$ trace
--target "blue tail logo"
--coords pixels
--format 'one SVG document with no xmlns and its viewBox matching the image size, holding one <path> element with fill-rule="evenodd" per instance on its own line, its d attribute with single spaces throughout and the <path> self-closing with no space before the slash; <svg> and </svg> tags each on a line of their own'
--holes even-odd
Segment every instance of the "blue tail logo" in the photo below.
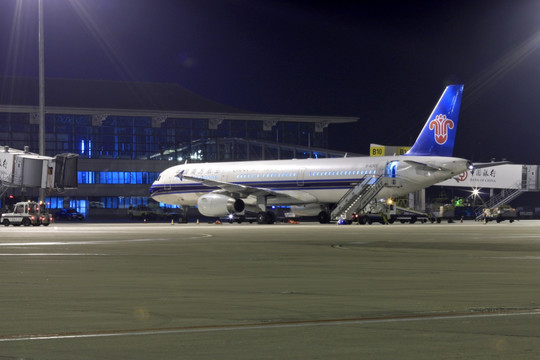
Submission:
<svg viewBox="0 0 540 360">
<path fill-rule="evenodd" d="M 452 156 L 456 133 L 463 89 L 463 85 L 451 85 L 446 88 L 413 146 L 405 155 L 432 156 Z"/>
</svg>

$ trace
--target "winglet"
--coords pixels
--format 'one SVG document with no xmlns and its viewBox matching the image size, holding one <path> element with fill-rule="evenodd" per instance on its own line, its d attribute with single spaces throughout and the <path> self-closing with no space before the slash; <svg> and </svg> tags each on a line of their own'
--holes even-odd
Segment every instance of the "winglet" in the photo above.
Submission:
<svg viewBox="0 0 540 360">
<path fill-rule="evenodd" d="M 441 97 L 433 110 L 416 141 L 410 150 L 405 155 L 430 156 L 452 156 L 458 122 L 461 101 L 464 85 L 459 84 L 447 86 Z"/>
</svg>

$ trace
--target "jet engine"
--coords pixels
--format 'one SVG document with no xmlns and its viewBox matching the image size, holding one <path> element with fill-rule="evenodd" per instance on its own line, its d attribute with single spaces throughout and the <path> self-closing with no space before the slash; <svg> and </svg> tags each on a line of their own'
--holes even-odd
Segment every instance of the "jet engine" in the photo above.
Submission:
<svg viewBox="0 0 540 360">
<path fill-rule="evenodd" d="M 225 216 L 229 214 L 242 212 L 245 207 L 245 203 L 240 199 L 235 198 L 220 194 L 215 194 L 211 193 L 206 195 L 201 196 L 198 200 L 198 209 L 201 214 L 211 217 L 216 217 Z"/>
</svg>

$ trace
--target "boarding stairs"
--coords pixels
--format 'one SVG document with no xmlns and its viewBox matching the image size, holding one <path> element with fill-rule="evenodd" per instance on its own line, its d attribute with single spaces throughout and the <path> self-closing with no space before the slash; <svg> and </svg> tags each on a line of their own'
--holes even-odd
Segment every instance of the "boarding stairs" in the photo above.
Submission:
<svg viewBox="0 0 540 360">
<path fill-rule="evenodd" d="M 387 185 L 386 178 L 382 175 L 378 176 L 368 177 L 350 190 L 341 198 L 337 205 L 331 213 L 331 219 L 336 220 L 340 218 L 349 219 L 353 213 L 357 213 L 366 207 L 369 202 Z"/>
<path fill-rule="evenodd" d="M 475 209 L 476 220 L 482 220 L 484 213 L 485 208 L 491 209 L 496 208 L 504 204 L 508 203 L 516 198 L 524 192 L 522 182 L 520 181 L 510 188 L 506 189 L 502 192 L 494 196 L 488 201 L 483 204 L 483 206 Z"/>
</svg>

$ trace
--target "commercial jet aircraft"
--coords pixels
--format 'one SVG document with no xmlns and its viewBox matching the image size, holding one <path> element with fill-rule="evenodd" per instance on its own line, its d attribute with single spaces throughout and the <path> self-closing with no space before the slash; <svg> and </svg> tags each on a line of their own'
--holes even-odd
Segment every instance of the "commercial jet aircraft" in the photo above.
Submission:
<svg viewBox="0 0 540 360">
<path fill-rule="evenodd" d="M 157 201 L 168 204 L 186 206 L 198 206 L 199 213 L 211 217 L 220 217 L 232 214 L 242 214 L 246 211 L 256 213 L 258 223 L 266 224 L 275 222 L 275 214 L 267 209 L 273 205 L 289 206 L 303 209 L 304 215 L 316 215 L 321 223 L 326 223 L 362 210 L 370 200 L 399 197 L 422 189 L 458 175 L 473 166 L 468 160 L 452 157 L 463 89 L 463 85 L 449 85 L 444 91 L 411 149 L 401 156 L 363 157 L 280 160 L 184 164 L 171 167 L 162 172 L 150 189 L 151 197 Z"/>
</svg>

